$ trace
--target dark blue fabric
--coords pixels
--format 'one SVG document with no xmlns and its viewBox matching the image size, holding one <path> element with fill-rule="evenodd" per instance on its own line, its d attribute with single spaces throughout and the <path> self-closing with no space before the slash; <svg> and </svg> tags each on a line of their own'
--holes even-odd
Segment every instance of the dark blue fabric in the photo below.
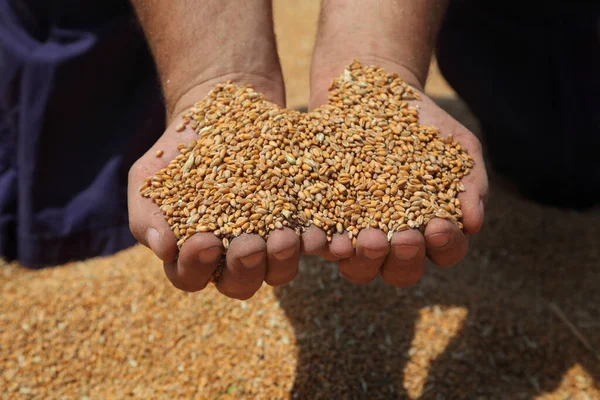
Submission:
<svg viewBox="0 0 600 400">
<path fill-rule="evenodd" d="M 479 119 L 491 164 L 495 171 L 509 179 L 525 197 L 535 201 L 561 207 L 585 208 L 600 204 L 600 164 L 596 153 L 600 147 L 600 1 L 548 2 L 536 7 L 517 7 L 516 3 L 472 0 L 454 0 L 451 4 L 438 38 L 437 54 L 441 72 Z"/>
<path fill-rule="evenodd" d="M 135 243 L 128 229 L 126 199 L 127 172 L 130 166 L 160 135 L 164 128 L 164 111 L 153 63 L 142 35 L 126 2 L 116 3 L 112 8 L 101 2 L 87 2 L 86 19 L 77 19 L 77 8 L 65 7 L 65 2 L 22 2 L 17 6 L 7 0 L 0 0 L 0 257 L 16 259 L 26 266 L 36 268 L 99 255 L 108 255 Z M 93 3 L 100 3 L 95 13 Z"/>
</svg>

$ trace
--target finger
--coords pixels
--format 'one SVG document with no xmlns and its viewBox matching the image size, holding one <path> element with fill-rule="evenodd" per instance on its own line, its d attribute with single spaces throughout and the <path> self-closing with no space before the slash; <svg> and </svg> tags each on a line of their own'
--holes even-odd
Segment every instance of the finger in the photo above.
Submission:
<svg viewBox="0 0 600 400">
<path fill-rule="evenodd" d="M 318 255 L 327 262 L 337 262 L 341 259 L 331 253 L 328 246 Z"/>
<path fill-rule="evenodd" d="M 460 181 L 466 190 L 458 195 L 459 204 L 463 215 L 462 222 L 466 233 L 473 234 L 479 232 L 483 224 L 484 218 L 484 208 L 488 198 L 489 190 L 489 186 L 485 163 L 483 159 L 481 143 L 474 135 L 467 131 L 468 134 L 459 129 L 456 138 L 458 141 L 467 151 L 473 159 L 474 163 L 473 167 L 468 175 Z"/>
<path fill-rule="evenodd" d="M 131 232 L 138 242 L 150 248 L 159 258 L 165 262 L 171 262 L 176 259 L 178 250 L 175 236 L 168 225 L 162 212 L 157 205 L 151 199 L 143 197 L 138 191 L 139 185 L 133 182 L 141 183 L 145 177 L 152 174 L 145 175 L 148 171 L 134 166 L 130 171 L 129 178 L 130 182 L 128 190 L 128 203 L 129 223 Z"/>
<path fill-rule="evenodd" d="M 465 146 L 473 158 L 475 163 L 470 173 L 460 181 L 466 187 L 464 192 L 459 193 L 458 197 L 463 215 L 462 223 L 463 223 L 465 232 L 472 234 L 479 232 L 484 222 L 484 210 L 489 194 L 489 186 L 487 174 L 481 151 L 481 146 L 477 140 L 477 143 L 470 144 L 469 142 L 465 142 Z"/>
<path fill-rule="evenodd" d="M 351 240 L 346 233 L 338 234 L 340 233 L 335 233 L 332 238 L 332 240 L 320 255 L 323 258 L 328 261 L 333 262 L 348 258 L 354 255 L 354 248 Z"/>
<path fill-rule="evenodd" d="M 426 248 L 428 257 L 438 266 L 447 266 L 455 264 L 466 256 L 468 248 L 468 242 L 466 237 L 454 223 L 439 218 L 435 218 L 428 223 L 424 233 L 425 238 Z"/>
<path fill-rule="evenodd" d="M 311 226 L 302 234 L 301 241 L 301 253 L 308 255 L 315 255 L 320 254 L 326 249 L 327 245 L 327 241 L 326 236 L 324 231 L 315 226 Z"/>
<path fill-rule="evenodd" d="M 222 275 L 217 284 L 217 289 L 226 296 L 242 300 L 249 299 L 260 288 L 265 277 L 267 264 L 266 243 L 260 236 L 243 234 L 232 241 L 227 252 L 226 259 L 226 264 Z"/>
<path fill-rule="evenodd" d="M 211 233 L 198 233 L 186 240 L 181 249 L 179 257 L 176 263 L 172 263 L 167 267 L 170 271 L 165 270 L 167 276 L 175 286 L 183 290 L 192 292 L 201 290 L 205 288 L 218 265 L 220 261 L 223 250 L 221 240 Z"/>
<path fill-rule="evenodd" d="M 148 198 L 142 196 L 139 189 L 145 179 L 152 176 L 167 166 L 169 162 L 179 154 L 177 143 L 188 143 L 196 134 L 190 127 L 179 133 L 170 128 L 163 135 L 130 169 L 128 177 L 128 209 L 130 230 L 137 241 L 151 249 L 163 262 L 171 262 L 177 258 L 178 251 L 175 237 L 168 225 L 163 213 L 155 202 Z M 156 152 L 160 150 L 163 152 L 161 157 L 156 157 Z"/>
<path fill-rule="evenodd" d="M 473 158 L 474 164 L 469 174 L 461 180 L 466 190 L 458 195 L 458 199 L 463 216 L 462 222 L 467 233 L 472 234 L 480 231 L 484 218 L 484 207 L 488 197 L 489 187 L 485 163 L 483 159 L 481 143 L 476 136 L 433 102 L 430 98 L 423 96 L 422 103 L 419 110 L 421 123 L 438 127 L 442 137 L 452 136 L 460 145 L 466 149 L 469 155 Z"/>
<path fill-rule="evenodd" d="M 180 279 L 178 271 L 178 262 L 179 261 L 175 260 L 170 262 L 163 262 L 163 268 L 166 276 L 173 286 L 181 290 L 189 292 L 195 291 L 189 286 L 188 286 L 186 282 Z"/>
<path fill-rule="evenodd" d="M 381 271 L 381 275 L 385 282 L 396 287 L 404 287 L 412 285 L 418 282 L 424 274 L 426 249 L 425 248 L 425 241 L 422 234 L 416 230 L 406 230 L 401 232 L 397 232 L 392 235 L 390 251 L 385 261 Z"/>
<path fill-rule="evenodd" d="M 377 276 L 389 250 L 389 244 L 386 233 L 378 229 L 367 229 L 360 232 L 357 238 L 356 249 L 356 253 L 352 257 L 344 259 L 339 262 L 339 268 L 342 275 L 354 283 L 359 284 L 365 284 L 370 282 Z"/>
<path fill-rule="evenodd" d="M 265 278 L 265 282 L 272 286 L 278 286 L 289 282 L 295 278 L 298 272 L 298 268 L 300 249 L 300 238 L 296 235 L 294 231 L 288 228 L 284 228 L 275 231 L 270 234 L 267 243 L 267 253 L 268 261 L 267 270 Z"/>
</svg>

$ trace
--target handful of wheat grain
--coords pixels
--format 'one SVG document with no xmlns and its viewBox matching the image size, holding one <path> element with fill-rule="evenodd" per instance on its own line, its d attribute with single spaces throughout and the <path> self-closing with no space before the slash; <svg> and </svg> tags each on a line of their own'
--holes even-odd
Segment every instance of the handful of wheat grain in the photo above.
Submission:
<svg viewBox="0 0 600 400">
<path fill-rule="evenodd" d="M 283 109 L 268 101 L 250 86 L 227 83 L 217 85 L 206 97 L 187 112 L 177 130 L 182 132 L 188 125 L 197 132 L 199 138 L 186 145 L 179 145 L 180 154 L 165 168 L 145 180 L 140 190 L 143 196 L 150 198 L 159 206 L 176 237 L 178 248 L 196 232 L 212 232 L 221 238 L 225 249 L 233 238 L 243 233 L 257 234 L 266 239 L 271 231 L 289 226 L 299 234 L 307 227 L 314 225 L 324 230 L 329 241 L 334 233 L 347 234 L 354 243 L 360 230 L 371 227 L 381 229 L 391 237 L 394 232 L 412 228 L 422 230 L 432 218 L 448 219 L 462 229 L 459 192 L 465 190 L 460 181 L 472 169 L 473 161 L 462 146 L 450 138 L 440 138 L 437 128 L 419 124 L 417 109 L 409 106 L 408 101 L 418 99 L 418 94 L 395 74 L 388 74 L 378 67 L 364 67 L 355 61 L 331 85 L 327 104 L 309 113 Z"/>
</svg>

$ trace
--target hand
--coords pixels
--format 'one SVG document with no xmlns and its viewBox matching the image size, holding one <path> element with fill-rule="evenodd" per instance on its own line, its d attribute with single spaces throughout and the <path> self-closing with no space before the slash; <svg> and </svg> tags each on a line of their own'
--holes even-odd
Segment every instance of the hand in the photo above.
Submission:
<svg viewBox="0 0 600 400">
<path fill-rule="evenodd" d="M 178 253 L 175 236 L 169 227 L 159 207 L 149 199 L 141 196 L 139 188 L 143 180 L 163 168 L 178 155 L 177 145 L 181 143 L 187 144 L 198 136 L 189 126 L 182 132 L 177 132 L 176 127 L 181 123 L 180 114 L 175 116 L 161 138 L 130 169 L 128 194 L 131 231 L 139 242 L 149 247 L 163 261 L 165 273 L 174 286 L 185 291 L 199 291 L 206 287 L 223 254 L 222 241 L 212 233 L 197 233 L 185 242 Z M 283 228 L 272 233 L 266 242 L 259 235 L 241 235 L 231 242 L 226 255 L 226 265 L 216 287 L 222 293 L 229 297 L 245 300 L 251 297 L 261 286 L 263 281 L 271 285 L 280 285 L 290 281 L 297 275 L 300 247 L 300 239 L 290 228 Z M 282 80 L 273 81 L 268 78 L 239 74 L 216 78 L 208 81 L 188 92 L 187 97 L 201 100 L 216 83 L 229 79 L 242 83 L 254 83 L 256 89 L 263 93 L 272 101 L 282 104 L 284 96 Z M 160 150 L 165 151 L 161 157 L 157 159 L 156 154 Z M 178 105 L 177 109 L 186 109 Z"/>
<path fill-rule="evenodd" d="M 447 1 L 431 0 L 416 1 L 408 0 L 380 0 L 375 8 L 368 2 L 349 2 L 345 0 L 323 0 L 320 21 L 311 69 L 311 98 L 309 110 L 326 103 L 329 83 L 355 58 L 364 65 L 377 65 L 389 73 L 395 73 L 420 92 L 421 100 L 412 102 L 414 107 L 418 104 L 420 123 L 439 127 L 441 136 L 452 135 L 473 157 L 475 164 L 469 175 L 461 181 L 467 190 L 459 195 L 463 216 L 464 229 L 467 234 L 476 233 L 482 226 L 484 215 L 484 206 L 488 191 L 487 177 L 480 144 L 475 136 L 441 109 L 422 92 L 430 61 L 433 44 L 447 5 Z M 337 235 L 320 253 L 325 259 L 338 262 L 341 273 L 354 283 L 368 283 L 380 274 L 387 283 L 399 287 L 407 286 L 415 283 L 423 276 L 426 256 L 440 266 L 452 265 L 464 257 L 468 247 L 467 237 L 451 222 L 435 218 L 428 223 L 423 235 L 416 229 L 395 233 L 390 242 L 382 231 L 375 229 L 363 230 L 358 236 L 355 250 L 346 234 Z"/>
<path fill-rule="evenodd" d="M 379 273 L 388 284 L 399 287 L 415 284 L 424 273 L 426 255 L 438 266 L 447 266 L 455 264 L 466 255 L 468 247 L 468 237 L 454 224 L 447 220 L 436 218 L 429 222 L 423 234 L 418 230 L 412 229 L 395 233 L 389 242 L 386 234 L 378 229 L 362 230 L 358 237 L 355 250 L 347 234 L 336 234 L 328 246 L 321 251 L 320 255 L 327 260 L 338 262 L 341 274 L 351 281 L 358 284 L 370 283 Z M 474 135 L 440 108 L 428 97 L 420 91 L 421 100 L 410 101 L 412 106 L 419 106 L 419 123 L 439 127 L 441 136 L 453 135 L 456 140 L 464 146 L 476 162 L 469 175 L 461 181 L 467 190 L 459 194 L 463 216 L 464 229 L 466 233 L 476 233 L 481 227 L 484 216 L 484 203 L 487 197 L 488 185 L 480 143 Z M 322 104 L 326 94 L 324 90 L 315 94 L 313 105 Z"/>
<path fill-rule="evenodd" d="M 465 236 L 454 224 L 442 219 L 430 221 L 424 237 L 417 231 L 406 231 L 395 234 L 391 242 L 391 250 L 385 233 L 375 229 L 365 230 L 359 234 L 356 253 L 347 235 L 336 235 L 330 245 L 326 244 L 324 232 L 312 227 L 303 234 L 302 247 L 305 253 L 319 253 L 327 259 L 339 261 L 342 273 L 357 284 L 371 281 L 380 271 L 385 280 L 396 286 L 402 286 L 416 282 L 422 273 L 426 251 L 432 260 L 441 265 L 452 264 L 465 255 L 467 245 Z M 165 263 L 165 272 L 174 285 L 184 290 L 194 291 L 203 289 L 220 262 L 223 251 L 220 240 L 211 233 L 198 233 L 183 244 L 179 259 L 175 260 L 177 252 L 174 235 L 170 231 L 161 212 L 153 202 L 139 195 L 137 188 L 144 179 L 167 165 L 177 154 L 177 142 L 187 143 L 196 137 L 196 133 L 189 128 L 178 134 L 173 126 L 180 123 L 178 116 L 161 139 L 132 167 L 130 191 L 131 227 L 139 241 L 148 245 Z M 300 246 L 300 240 L 291 229 L 282 229 L 272 233 L 266 243 L 257 235 L 244 235 L 234 240 L 227 254 L 227 267 L 216 287 L 223 293 L 231 297 L 244 299 L 252 296 L 264 280 L 271 285 L 285 284 L 296 276 Z M 422 122 L 450 129 L 472 153 L 477 161 L 480 156 L 479 149 L 473 150 L 477 143 L 469 133 L 440 109 L 429 99 L 425 97 L 421 111 Z M 464 225 L 468 231 L 478 231 L 483 215 L 476 211 L 465 211 Z M 472 198 L 464 194 L 462 201 L 464 210 L 469 210 L 476 206 Z M 201 96 L 209 90 L 203 86 L 194 90 L 195 95 Z M 167 149 L 163 157 L 157 159 L 155 151 Z M 144 219 L 144 215 L 153 215 L 153 220 Z"/>
<path fill-rule="evenodd" d="M 128 195 L 131 230 L 138 241 L 151 248 L 163 262 L 166 275 L 175 286 L 185 291 L 197 291 L 205 288 L 223 253 L 222 241 L 211 233 L 198 233 L 187 240 L 178 252 L 175 238 L 157 205 L 139 193 L 139 188 L 144 179 L 166 166 L 178 154 L 177 145 L 181 143 L 187 144 L 197 136 L 191 129 L 176 133 L 181 113 L 203 98 L 216 84 L 229 80 L 244 84 L 251 84 L 269 100 L 283 107 L 285 97 L 282 77 L 272 25 L 271 0 L 250 0 L 242 2 L 204 1 L 200 12 L 190 12 L 196 5 L 191 1 L 166 2 L 158 0 L 132 0 L 133 4 L 144 29 L 160 74 L 170 122 L 164 134 L 154 146 L 134 164 L 130 171 Z M 235 299 L 248 299 L 259 289 L 264 281 L 271 285 L 279 285 L 290 281 L 297 274 L 300 240 L 289 228 L 273 232 L 266 242 L 257 235 L 243 235 L 233 240 L 227 251 L 225 268 L 216 288 L 222 293 Z M 165 151 L 161 158 L 155 156 L 157 150 Z"/>
</svg>

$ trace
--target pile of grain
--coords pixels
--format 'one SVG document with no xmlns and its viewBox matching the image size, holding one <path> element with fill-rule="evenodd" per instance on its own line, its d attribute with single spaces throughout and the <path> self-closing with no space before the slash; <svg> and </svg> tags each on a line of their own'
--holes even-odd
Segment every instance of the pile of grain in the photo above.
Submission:
<svg viewBox="0 0 600 400">
<path fill-rule="evenodd" d="M 279 108 L 249 86 L 228 83 L 219 85 L 184 115 L 179 131 L 189 126 L 200 136 L 188 145 L 179 145 L 180 154 L 165 168 L 145 180 L 140 190 L 143 196 L 151 198 L 162 210 L 177 239 L 179 247 L 196 232 L 212 232 L 223 239 L 225 249 L 231 239 L 243 233 L 254 233 L 266 238 L 275 228 L 290 227 L 301 233 L 304 228 L 313 225 L 323 229 L 330 241 L 334 233 L 347 233 L 354 243 L 360 230 L 370 227 L 382 229 L 390 239 L 394 232 L 412 228 L 423 229 L 433 217 L 448 219 L 462 228 L 460 202 L 456 195 L 465 189 L 459 181 L 473 167 L 473 161 L 462 146 L 451 138 L 441 138 L 436 128 L 419 124 L 417 108 L 410 107 L 408 101 L 418 99 L 418 95 L 395 74 L 389 74 L 376 66 L 364 67 L 354 61 L 331 86 L 327 104 L 307 114 Z"/>
<path fill-rule="evenodd" d="M 398 290 L 378 280 L 367 286 L 352 285 L 340 276 L 336 265 L 317 258 L 302 258 L 298 277 L 290 284 L 276 289 L 266 285 L 247 303 L 225 298 L 213 286 L 195 294 L 174 289 L 164 276 L 162 264 L 148 249 L 138 246 L 113 256 L 69 264 L 58 268 L 32 271 L 0 263 L 0 399 L 363 399 L 479 399 L 594 400 L 600 398 L 600 362 L 544 304 L 555 302 L 588 340 L 600 348 L 600 292 L 597 288 L 600 277 L 598 239 L 600 232 L 600 212 L 580 214 L 544 208 L 509 195 L 492 181 L 495 196 L 490 199 L 485 229 L 471 240 L 471 251 L 459 267 L 429 270 L 418 286 Z M 538 234 L 542 223 L 545 235 Z"/>
</svg>

